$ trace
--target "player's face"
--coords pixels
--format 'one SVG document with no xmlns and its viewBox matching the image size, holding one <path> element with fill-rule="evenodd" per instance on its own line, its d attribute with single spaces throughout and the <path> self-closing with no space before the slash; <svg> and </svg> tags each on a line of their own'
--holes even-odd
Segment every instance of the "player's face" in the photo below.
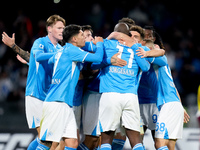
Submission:
<svg viewBox="0 0 200 150">
<path fill-rule="evenodd" d="M 59 21 L 57 22 L 52 26 L 49 28 L 49 30 L 51 34 L 52 37 L 58 41 L 61 41 L 63 38 L 62 32 L 63 32 L 65 26 L 64 26 L 63 22 Z"/>
<path fill-rule="evenodd" d="M 83 32 L 85 37 L 85 41 L 87 41 L 89 42 L 95 39 L 92 37 L 92 34 L 90 30 L 86 30 Z"/>
<path fill-rule="evenodd" d="M 150 40 L 154 41 L 153 32 L 153 30 L 145 29 L 144 30 L 145 34 L 145 38 L 143 39 Z"/>
<path fill-rule="evenodd" d="M 76 43 L 78 47 L 84 47 L 85 45 L 85 38 L 84 34 L 82 30 L 80 30 L 79 33 L 76 38 L 77 43 Z"/>
<path fill-rule="evenodd" d="M 141 38 L 140 34 L 136 31 L 130 31 L 132 35 L 132 38 L 139 43 L 141 43 Z"/>
</svg>

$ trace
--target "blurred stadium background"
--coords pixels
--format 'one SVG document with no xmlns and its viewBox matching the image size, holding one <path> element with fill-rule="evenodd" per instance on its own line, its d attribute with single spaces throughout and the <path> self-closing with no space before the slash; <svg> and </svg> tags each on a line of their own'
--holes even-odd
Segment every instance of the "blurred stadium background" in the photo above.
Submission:
<svg viewBox="0 0 200 150">
<path fill-rule="evenodd" d="M 190 122 L 185 125 L 185 129 L 190 129 L 195 133 L 199 133 L 198 127 L 198 123 L 195 115 L 197 111 L 197 89 L 200 83 L 200 42 L 199 36 L 200 32 L 199 28 L 198 11 L 198 1 L 193 0 L 187 1 L 175 0 L 171 1 L 167 0 L 123 0 L 119 1 L 113 0 L 82 1 L 52 0 L 21 0 L 15 1 L 7 0 L 0 2 L 0 34 L 4 31 L 6 32 L 11 36 L 14 32 L 16 35 L 16 43 L 22 48 L 29 51 L 34 40 L 39 37 L 46 35 L 45 22 L 50 15 L 57 14 L 65 18 L 67 24 L 91 25 L 94 31 L 94 35 L 99 35 L 105 38 L 111 33 L 116 23 L 123 17 L 130 17 L 139 25 L 143 27 L 146 25 L 152 25 L 161 36 L 166 50 L 166 55 L 173 74 L 174 81 L 181 96 L 183 104 L 191 118 Z M 18 133 L 32 133 L 28 135 L 35 136 L 35 132 L 28 129 L 25 117 L 24 106 L 24 95 L 28 66 L 22 64 L 16 59 L 16 55 L 11 49 L 7 47 L 0 40 L 0 149 L 4 150 L 10 139 Z M 23 150 L 25 144 L 18 142 L 14 149 Z M 196 134 L 192 139 L 198 143 L 199 134 Z M 16 136 L 19 141 L 20 137 Z"/>
</svg>

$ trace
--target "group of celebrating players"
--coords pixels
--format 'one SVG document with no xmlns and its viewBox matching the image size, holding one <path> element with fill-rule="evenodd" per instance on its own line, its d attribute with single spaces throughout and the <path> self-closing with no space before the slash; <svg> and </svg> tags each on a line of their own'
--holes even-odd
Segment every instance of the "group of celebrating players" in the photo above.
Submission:
<svg viewBox="0 0 200 150">
<path fill-rule="evenodd" d="M 109 149 L 118 150 L 122 150 L 127 136 L 133 150 L 144 150 L 145 148 L 142 143 L 143 135 L 147 128 L 151 130 L 155 145 L 156 150 L 174 150 L 177 139 L 182 139 L 183 123 L 189 121 L 189 116 L 182 106 L 180 97 L 174 84 L 170 69 L 168 65 L 167 60 L 162 42 L 155 44 L 155 32 L 153 28 L 145 27 L 144 29 L 139 26 L 130 18 L 122 18 L 115 27 L 113 32 L 105 39 L 99 36 L 92 38 L 92 29 L 90 25 L 82 26 L 71 24 L 66 26 L 65 20 L 58 15 L 51 15 L 46 22 L 47 36 L 36 39 L 29 53 L 23 50 L 15 44 L 15 36 L 9 37 L 4 31 L 2 35 L 2 41 L 22 57 L 20 60 L 29 65 L 26 89 L 26 97 L 25 102 L 27 123 L 30 129 L 36 128 L 39 136 L 29 144 L 28 150 L 46 150 L 50 149 L 63 150 L 87 150 L 100 149 L 105 150 Z M 83 130 L 84 138 L 80 138 L 80 129 Z"/>
</svg>

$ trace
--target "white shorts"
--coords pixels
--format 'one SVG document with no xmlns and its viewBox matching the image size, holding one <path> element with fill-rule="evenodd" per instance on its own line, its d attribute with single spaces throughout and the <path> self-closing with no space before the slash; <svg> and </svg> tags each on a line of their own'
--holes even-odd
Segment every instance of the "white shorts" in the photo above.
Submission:
<svg viewBox="0 0 200 150">
<path fill-rule="evenodd" d="M 77 138 L 77 131 L 75 118 L 74 114 L 73 109 L 66 104 L 67 103 L 59 102 L 44 102 L 43 105 L 43 111 L 40 129 L 40 139 L 45 141 L 49 141 L 60 142 L 60 141 L 62 137 L 69 138 Z"/>
<path fill-rule="evenodd" d="M 40 126 L 41 116 L 42 118 L 42 113 L 43 101 L 31 96 L 26 96 L 25 99 L 25 107 L 26 117 L 28 124 L 29 129 L 35 128 Z"/>
<path fill-rule="evenodd" d="M 114 131 L 118 128 L 120 127 L 120 121 L 121 119 L 121 124 L 124 128 L 140 132 L 140 113 L 138 99 L 137 95 L 129 93 L 116 93 L 113 92 L 109 93 L 103 93 L 100 100 L 99 117 L 101 125 L 101 130 L 102 128 L 103 132 L 108 131 Z"/>
<path fill-rule="evenodd" d="M 120 136 L 126 136 L 125 128 L 122 126 L 120 126 L 120 127 L 116 129 L 115 134 L 115 135 L 119 133 L 122 135 Z"/>
<path fill-rule="evenodd" d="M 165 103 L 161 108 L 158 118 L 158 120 L 156 126 L 155 138 L 168 139 L 181 139 L 182 137 L 183 128 L 184 114 L 184 110 L 182 104 L 179 102 L 168 102 L 170 103 Z"/>
<path fill-rule="evenodd" d="M 73 109 L 76 121 L 77 129 L 79 129 L 80 131 L 81 118 L 82 105 L 78 106 L 73 106 Z"/>
<path fill-rule="evenodd" d="M 145 125 L 148 129 L 153 130 L 155 130 L 156 126 L 156 124 L 159 112 L 157 107 L 155 103 L 151 103 L 149 104 L 140 104 L 139 107 L 140 105 L 140 110 L 142 125 Z"/>
<path fill-rule="evenodd" d="M 100 134 L 100 129 L 98 115 L 99 117 L 99 103 L 101 96 L 101 94 L 97 92 L 90 91 L 86 91 L 83 98 L 83 112 L 82 116 L 83 128 L 83 134 L 88 135 L 99 136 Z"/>
</svg>

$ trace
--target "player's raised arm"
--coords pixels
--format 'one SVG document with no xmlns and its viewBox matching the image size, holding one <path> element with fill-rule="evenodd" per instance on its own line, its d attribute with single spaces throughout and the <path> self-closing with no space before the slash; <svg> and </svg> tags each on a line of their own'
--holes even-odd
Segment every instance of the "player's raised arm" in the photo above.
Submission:
<svg viewBox="0 0 200 150">
<path fill-rule="evenodd" d="M 120 58 L 118 58 L 118 55 L 120 55 L 120 53 L 117 53 L 115 54 L 110 58 L 111 57 L 107 58 L 109 57 L 104 58 L 102 62 L 100 63 L 94 63 L 91 65 L 91 69 L 95 70 L 98 69 L 102 68 L 109 65 L 117 66 L 122 67 L 128 64 L 127 63 L 125 60 L 124 60 Z"/>
<path fill-rule="evenodd" d="M 150 67 L 150 63 L 144 58 L 142 58 L 138 56 L 135 54 L 135 56 L 134 56 L 138 64 L 142 71 L 148 71 Z M 136 51 L 138 48 L 139 47 L 135 44 L 130 48 L 132 48 L 135 53 Z"/>
<path fill-rule="evenodd" d="M 8 36 L 5 32 L 3 32 L 2 37 L 2 41 L 3 43 L 11 48 L 12 48 L 12 50 L 21 56 L 25 61 L 29 62 L 30 54 L 31 53 L 26 53 L 28 52 L 22 49 L 18 46 L 15 44 L 15 35 L 13 32 L 12 38 Z"/>
<path fill-rule="evenodd" d="M 94 39 L 97 48 L 96 52 L 94 54 L 92 53 L 88 53 L 88 54 L 85 59 L 84 61 L 93 62 L 97 62 L 98 63 L 102 61 L 104 52 L 103 39 L 102 37 L 95 37 L 95 41 Z"/>
<path fill-rule="evenodd" d="M 81 48 L 84 50 L 90 52 L 95 52 L 96 50 L 96 45 L 94 44 L 97 44 L 91 41 L 90 42 L 86 41 L 85 44 L 85 46 Z"/>
<path fill-rule="evenodd" d="M 167 60 L 166 56 L 162 56 L 162 52 L 163 54 L 162 50 L 160 53 L 156 51 L 152 50 L 151 51 L 148 47 L 144 46 L 140 46 L 142 47 L 139 47 L 139 49 L 135 51 L 137 52 L 136 55 L 142 58 L 146 58 L 149 63 L 151 63 L 155 64 L 159 66 L 165 66 L 167 64 Z M 153 51 L 155 52 L 151 53 L 152 56 L 151 57 L 146 55 L 148 55 L 148 52 L 150 52 Z M 141 45 L 139 44 L 138 44 L 139 46 Z M 138 52 L 139 50 L 139 54 Z"/>
<path fill-rule="evenodd" d="M 117 40 L 122 44 L 127 46 L 130 47 L 134 44 L 138 42 L 134 39 L 130 37 L 132 36 L 128 36 L 128 35 L 121 32 L 115 31 L 116 32 L 112 32 L 107 38 L 109 40 L 113 39 Z"/>
<path fill-rule="evenodd" d="M 156 57 L 163 56 L 165 54 L 165 50 L 161 49 L 155 49 L 148 51 L 146 51 L 142 50 L 139 46 L 139 49 L 135 51 L 137 51 L 136 55 L 137 54 L 139 56 L 141 56 L 141 58 L 148 57 Z"/>
</svg>

